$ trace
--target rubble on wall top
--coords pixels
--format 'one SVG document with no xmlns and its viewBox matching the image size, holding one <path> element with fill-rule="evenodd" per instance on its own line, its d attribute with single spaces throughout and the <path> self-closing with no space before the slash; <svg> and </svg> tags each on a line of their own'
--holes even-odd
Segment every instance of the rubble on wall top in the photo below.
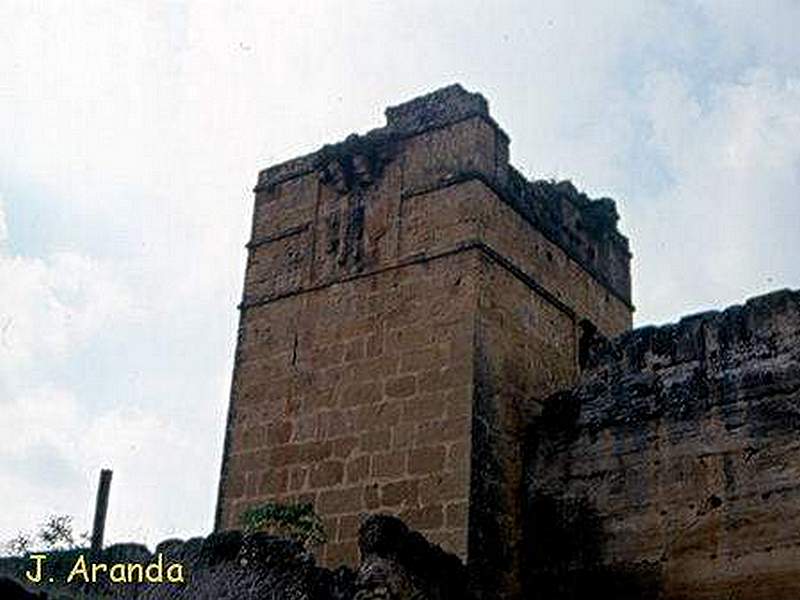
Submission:
<svg viewBox="0 0 800 600">
<path fill-rule="evenodd" d="M 789 343 L 800 334 L 800 290 L 782 289 L 749 299 L 742 305 L 734 305 L 721 310 L 704 312 L 684 317 L 678 322 L 665 325 L 640 327 L 611 340 L 597 338 L 590 349 L 587 364 L 588 369 L 599 369 L 613 364 L 622 369 L 636 371 L 642 369 L 646 362 L 655 362 L 670 364 L 692 360 L 705 359 L 709 350 L 709 334 L 713 339 L 715 345 L 722 351 L 738 346 L 755 347 L 760 341 L 772 346 L 781 338 Z"/>
<path fill-rule="evenodd" d="M 372 130 L 363 135 L 352 135 L 342 142 L 327 145 L 315 152 L 268 167 L 260 172 L 257 187 L 273 185 L 282 181 L 313 171 L 320 163 L 320 155 L 329 154 L 341 146 L 354 147 L 354 140 L 397 139 L 440 127 L 472 117 L 480 117 L 490 122 L 503 136 L 508 137 L 490 117 L 487 100 L 479 93 L 468 92 L 459 84 L 454 84 L 386 109 L 385 114 L 387 122 L 386 126 Z"/>
<path fill-rule="evenodd" d="M 327 158 L 347 153 L 362 147 L 386 146 L 401 138 L 440 127 L 472 117 L 479 117 L 488 121 L 508 141 L 508 136 L 490 116 L 488 101 L 480 93 L 468 92 L 460 84 L 456 83 L 385 109 L 386 126 L 372 130 L 362 135 L 353 134 L 341 142 L 326 145 L 315 152 L 268 167 L 259 173 L 258 187 L 273 185 L 293 177 L 324 168 Z M 511 166 L 508 182 L 501 182 L 513 199 L 542 201 L 552 205 L 555 200 L 567 200 L 576 208 L 583 211 L 589 216 L 588 220 L 615 228 L 618 218 L 613 199 L 603 198 L 594 200 L 576 189 L 571 181 L 528 180 Z"/>
<path fill-rule="evenodd" d="M 481 178 L 510 205 L 579 262 L 595 273 L 627 272 L 627 266 L 619 267 L 614 263 L 622 256 L 630 257 L 628 240 L 617 230 L 618 214 L 613 200 L 607 198 L 591 199 L 568 181 L 529 180 L 508 163 L 508 137 L 490 115 L 488 102 L 481 94 L 466 91 L 460 84 L 454 84 L 386 109 L 386 125 L 361 135 L 352 135 L 343 141 L 325 146 L 313 153 L 267 168 L 260 172 L 256 190 L 268 189 L 290 179 L 314 172 L 319 172 L 322 180 L 333 185 L 343 194 L 353 188 L 371 185 L 394 154 L 399 140 L 427 131 L 440 128 L 472 118 L 481 118 L 497 132 L 496 173 L 464 173 L 459 175 Z M 630 299 L 629 278 L 622 276 L 600 276 L 601 281 L 609 280 L 609 287 L 627 303 Z M 458 174 L 449 173 L 451 179 Z"/>
<path fill-rule="evenodd" d="M 607 198 L 592 199 L 578 190 L 571 181 L 534 180 L 530 181 L 515 169 L 510 167 L 507 188 L 511 197 L 522 211 L 530 213 L 536 217 L 538 226 L 551 230 L 551 234 L 559 238 L 563 237 L 565 227 L 569 230 L 568 224 L 564 222 L 564 202 L 568 203 L 580 216 L 578 227 L 597 240 L 608 237 L 629 251 L 628 240 L 616 230 L 619 217 L 614 200 Z M 571 244 L 574 240 L 561 240 Z"/>
</svg>

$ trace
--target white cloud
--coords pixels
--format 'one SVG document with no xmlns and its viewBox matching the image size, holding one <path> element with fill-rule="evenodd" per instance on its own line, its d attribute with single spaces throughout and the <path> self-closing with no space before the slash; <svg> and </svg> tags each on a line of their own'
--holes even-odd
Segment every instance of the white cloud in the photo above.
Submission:
<svg viewBox="0 0 800 600">
<path fill-rule="evenodd" d="M 197 512 L 186 509 L 186 495 L 200 499 L 208 494 L 192 482 L 170 486 L 169 481 L 180 481 L 188 466 L 198 460 L 212 460 L 211 453 L 204 448 L 196 448 L 179 425 L 167 422 L 161 415 L 134 407 L 99 415 L 88 412 L 75 396 L 67 391 L 46 385 L 25 391 L 3 404 L 4 419 L 0 423 L 0 484 L 4 491 L 4 509 L 0 517 L 0 530 L 8 532 L 30 528 L 49 514 L 72 514 L 75 518 L 76 531 L 90 529 L 94 487 L 100 468 L 111 467 L 115 471 L 109 510 L 108 540 L 134 540 L 155 544 L 154 531 L 162 536 L 196 529 Z"/>
<path fill-rule="evenodd" d="M 210 527 L 224 411 L 222 376 L 227 384 L 228 363 L 223 358 L 229 346 L 221 346 L 222 360 L 202 378 L 181 368 L 181 361 L 169 355 L 167 364 L 157 363 L 166 329 L 172 345 L 184 353 L 193 346 L 205 319 L 185 309 L 188 295 L 199 288 L 180 279 L 181 265 L 171 262 L 150 264 L 147 256 L 130 259 L 100 259 L 72 251 L 58 251 L 40 258 L 15 254 L 5 236 L 0 238 L 0 418 L 0 486 L 4 491 L 4 510 L 0 518 L 1 537 L 8 538 L 16 531 L 33 529 L 48 513 L 74 514 L 78 528 L 88 528 L 97 473 L 105 466 L 115 470 L 107 539 L 156 543 L 163 536 L 202 532 Z M 140 374 L 135 366 L 151 359 L 146 353 L 154 353 L 156 369 Z M 0 232 L 7 232 L 4 205 L 0 202 Z M 207 310 L 207 299 L 201 298 L 194 305 L 201 311 Z M 199 469 L 197 476 L 187 477 L 187 464 Z M 172 275 L 179 284 L 172 287 L 163 285 Z M 210 339 L 219 327 L 211 326 L 205 330 Z M 197 500 L 197 506 L 186 509 L 187 499 Z M 186 339 L 186 319 L 193 325 Z M 128 347 L 139 355 L 128 356 Z"/>
<path fill-rule="evenodd" d="M 133 307 L 132 295 L 120 273 L 115 272 L 113 265 L 73 252 L 57 252 L 45 258 L 31 258 L 11 253 L 7 244 L 0 244 L 0 377 L 12 370 L 26 368 L 32 361 L 63 357 L 65 353 L 77 351 L 95 335 L 129 318 Z M 6 233 L 3 206 L 0 202 L 0 234 Z M 0 235 L 0 243 L 6 239 Z"/>
<path fill-rule="evenodd" d="M 642 203 L 631 211 L 629 226 L 640 240 L 650 241 L 634 248 L 638 255 L 638 287 L 647 304 L 647 315 L 658 320 L 671 319 L 685 311 L 731 304 L 783 284 L 796 286 L 800 280 L 800 267 L 793 258 L 797 250 L 797 233 L 800 229 L 800 205 L 796 200 L 800 154 L 800 79 L 781 76 L 767 68 L 745 72 L 737 81 L 715 83 L 705 104 L 693 96 L 686 81 L 674 72 L 652 74 L 642 94 L 652 128 L 651 143 L 666 166 L 672 183 L 648 203 Z"/>
</svg>

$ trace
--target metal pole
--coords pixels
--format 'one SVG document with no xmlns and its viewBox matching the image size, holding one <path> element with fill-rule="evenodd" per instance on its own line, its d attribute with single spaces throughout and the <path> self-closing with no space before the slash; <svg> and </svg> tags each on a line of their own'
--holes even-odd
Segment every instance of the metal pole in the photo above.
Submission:
<svg viewBox="0 0 800 600">
<path fill-rule="evenodd" d="M 92 553 L 99 553 L 102 549 L 105 525 L 109 494 L 113 470 L 106 469 L 102 469 L 100 475 L 99 483 L 96 501 L 93 530 L 91 541 L 91 549 Z"/>
</svg>

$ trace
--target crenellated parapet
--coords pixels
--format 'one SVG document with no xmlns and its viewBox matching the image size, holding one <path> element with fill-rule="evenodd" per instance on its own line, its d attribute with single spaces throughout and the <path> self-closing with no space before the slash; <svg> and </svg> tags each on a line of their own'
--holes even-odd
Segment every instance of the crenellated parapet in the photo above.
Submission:
<svg viewBox="0 0 800 600">
<path fill-rule="evenodd" d="M 746 364 L 775 353 L 788 352 L 800 359 L 796 345 L 800 338 L 800 291 L 780 290 L 749 299 L 743 304 L 687 316 L 675 323 L 637 328 L 611 340 L 598 337 L 589 349 L 586 367 L 587 376 L 592 374 L 604 378 L 648 371 L 656 372 L 683 364 L 706 365 L 715 369 L 738 364 Z"/>
<path fill-rule="evenodd" d="M 798 429 L 800 425 L 800 291 L 782 290 L 748 300 L 745 304 L 685 317 L 675 324 L 636 329 L 608 341 L 598 337 L 588 350 L 586 368 L 575 387 L 551 396 L 527 436 L 525 515 L 526 552 L 530 560 L 527 587 L 549 597 L 559 597 L 555 590 L 573 597 L 700 598 L 769 598 L 788 600 L 800 597 L 800 545 L 800 505 Z"/>
</svg>

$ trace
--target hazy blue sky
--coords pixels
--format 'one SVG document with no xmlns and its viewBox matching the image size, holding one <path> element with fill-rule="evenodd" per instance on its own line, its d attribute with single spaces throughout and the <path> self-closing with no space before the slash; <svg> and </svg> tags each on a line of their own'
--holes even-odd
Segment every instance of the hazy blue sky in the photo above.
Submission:
<svg viewBox="0 0 800 600">
<path fill-rule="evenodd" d="M 494 116 L 511 136 L 512 162 L 531 178 L 569 178 L 592 195 L 615 197 L 634 253 L 634 296 L 638 324 L 668 321 L 685 313 L 730 304 L 777 287 L 800 287 L 800 2 L 591 1 L 453 2 L 382 1 L 312 2 L 39 2 L 0 2 L 0 491 L 0 541 L 34 525 L 50 512 L 74 514 L 79 528 L 88 529 L 99 467 L 114 467 L 107 539 L 155 542 L 167 536 L 206 534 L 212 523 L 244 260 L 257 169 L 383 124 L 382 108 L 456 81 L 487 96 Z"/>
</svg>

